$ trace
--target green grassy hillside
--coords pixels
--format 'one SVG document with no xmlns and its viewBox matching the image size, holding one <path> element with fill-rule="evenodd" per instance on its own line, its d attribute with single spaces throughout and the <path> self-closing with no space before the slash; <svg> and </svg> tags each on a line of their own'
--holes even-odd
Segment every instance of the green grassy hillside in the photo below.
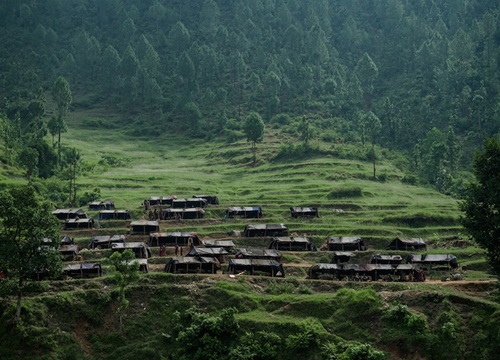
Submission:
<svg viewBox="0 0 500 360">
<path fill-rule="evenodd" d="M 366 262 L 372 254 L 382 252 L 394 236 L 423 237 L 430 245 L 429 252 L 455 254 L 461 264 L 469 266 L 460 282 L 440 282 L 448 273 L 431 272 L 427 283 L 339 282 L 307 279 L 307 270 L 313 263 L 331 261 L 331 253 L 324 251 L 313 253 L 283 253 L 283 259 L 287 275 L 285 279 L 245 276 L 231 278 L 224 272 L 213 276 L 164 274 L 162 270 L 166 260 L 154 248 L 150 273 L 141 275 L 140 281 L 127 290 L 130 304 L 121 330 L 117 313 L 117 293 L 106 265 L 104 276 L 98 279 L 42 282 L 36 284 L 25 300 L 21 324 L 15 327 L 8 325 L 14 306 L 6 291 L 0 305 L 0 358 L 5 359 L 162 359 L 178 358 L 283 359 L 299 354 L 306 359 L 331 359 L 336 354 L 346 359 L 378 359 L 381 350 L 387 358 L 474 359 L 494 358 L 496 346 L 495 340 L 499 310 L 496 300 L 495 283 L 488 274 L 483 252 L 462 236 L 457 201 L 430 188 L 403 184 L 404 173 L 396 158 L 385 155 L 377 164 L 378 179 L 372 180 L 372 164 L 356 155 L 364 151 L 352 145 L 315 143 L 310 154 L 276 160 L 277 154 L 293 140 L 273 129 L 268 129 L 263 143 L 258 145 L 258 162 L 253 166 L 250 145 L 242 139 L 231 144 L 214 140 L 192 140 L 166 135 L 150 138 L 118 126 L 121 120 L 95 112 L 74 112 L 69 121 L 69 131 L 63 135 L 63 145 L 80 149 L 84 162 L 77 183 L 79 194 L 99 187 L 102 199 L 113 199 L 118 209 L 130 209 L 135 220 L 147 217 L 142 202 L 150 196 L 212 194 L 219 196 L 220 205 L 208 207 L 204 220 L 161 221 L 161 231 L 197 231 L 202 239 L 230 238 L 238 245 L 267 245 L 268 239 L 250 239 L 229 237 L 227 230 L 242 230 L 247 223 L 286 223 L 292 233 L 308 236 L 320 247 L 328 236 L 360 235 L 367 239 L 368 251 L 357 256 L 356 262 Z M 83 249 L 94 234 L 126 233 L 127 221 L 100 222 L 95 230 L 68 232 Z M 223 219 L 227 206 L 263 206 L 264 219 Z M 290 206 L 318 206 L 320 218 L 295 219 L 290 216 Z M 111 251 L 82 251 L 83 260 L 104 261 Z M 22 182 L 22 178 L 4 172 L 11 182 Z M 442 356 L 450 347 L 454 349 L 452 354 Z"/>
</svg>

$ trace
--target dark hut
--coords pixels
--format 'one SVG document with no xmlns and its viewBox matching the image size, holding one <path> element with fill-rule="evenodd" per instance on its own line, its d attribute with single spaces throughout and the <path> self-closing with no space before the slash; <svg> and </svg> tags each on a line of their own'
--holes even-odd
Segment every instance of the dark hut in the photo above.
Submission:
<svg viewBox="0 0 500 360">
<path fill-rule="evenodd" d="M 80 264 L 73 264 L 67 265 L 63 267 L 63 274 L 69 277 L 76 278 L 86 278 L 97 277 L 102 275 L 102 268 L 101 264 L 97 263 L 82 263 Z"/>
<path fill-rule="evenodd" d="M 137 259 L 138 258 L 143 258 L 147 259 L 147 258 L 151 257 L 151 251 L 148 246 L 142 242 L 127 242 L 125 243 L 112 243 L 111 246 L 112 251 L 114 252 L 119 251 L 117 252 L 122 252 L 126 250 L 127 249 L 131 249 L 134 253 Z"/>
<path fill-rule="evenodd" d="M 373 264 L 400 264 L 403 260 L 402 256 L 398 255 L 386 255 L 376 254 L 371 257 L 370 263 Z"/>
<path fill-rule="evenodd" d="M 203 198 L 186 198 L 188 199 L 182 198 L 184 199 L 174 199 L 172 203 L 172 208 L 175 209 L 179 209 L 198 208 L 203 208 L 207 206 L 208 202 Z"/>
<path fill-rule="evenodd" d="M 407 256 L 407 263 L 412 264 L 417 264 L 423 266 L 430 267 L 428 268 L 443 266 L 447 268 L 458 268 L 458 261 L 455 255 L 447 254 L 412 254 Z"/>
<path fill-rule="evenodd" d="M 100 210 L 113 210 L 115 209 L 115 205 L 113 201 L 108 200 L 106 201 L 97 201 L 89 203 L 89 210 L 95 210 L 93 211 Z"/>
<path fill-rule="evenodd" d="M 291 215 L 293 218 L 304 217 L 319 217 L 318 211 L 317 207 L 290 207 Z"/>
<path fill-rule="evenodd" d="M 101 210 L 99 213 L 99 221 L 106 220 L 129 220 L 131 219 L 131 215 L 129 211 L 127 210 Z"/>
<path fill-rule="evenodd" d="M 132 234 L 139 234 L 144 235 L 149 234 L 153 232 L 159 232 L 160 230 L 159 226 L 158 221 L 134 221 L 130 223 L 131 231 Z"/>
<path fill-rule="evenodd" d="M 254 206 L 252 207 L 230 207 L 226 209 L 226 217 L 229 218 L 239 217 L 246 218 L 261 218 L 263 215 L 262 208 L 259 206 Z"/>
<path fill-rule="evenodd" d="M 111 248 L 111 244 L 114 243 L 122 243 L 126 242 L 126 236 L 124 235 L 102 235 L 100 236 L 93 236 L 89 244 L 89 248 L 92 249 L 107 249 Z"/>
<path fill-rule="evenodd" d="M 65 220 L 64 227 L 65 230 L 80 229 L 89 229 L 94 228 L 94 221 L 93 219 L 83 218 L 77 219 L 79 218 L 72 218 L 74 219 L 69 219 Z"/>
<path fill-rule="evenodd" d="M 163 232 L 157 232 L 153 233 L 150 233 L 149 244 L 151 246 L 192 246 L 190 245 L 197 246 L 203 245 L 202 244 L 201 240 L 195 232 L 171 232 L 167 233 Z"/>
<path fill-rule="evenodd" d="M 263 259 L 281 261 L 281 253 L 275 249 L 253 248 L 241 248 L 236 252 L 235 257 L 238 259 Z"/>
<path fill-rule="evenodd" d="M 245 226 L 243 235 L 246 237 L 256 237 L 271 236 L 269 237 L 278 236 L 289 236 L 289 231 L 287 226 L 283 224 L 257 224 L 255 225 L 247 225 Z"/>
<path fill-rule="evenodd" d="M 273 249 L 285 251 L 317 251 L 317 247 L 306 237 L 274 237 L 269 245 L 269 249 Z"/>
<path fill-rule="evenodd" d="M 351 258 L 355 256 L 356 255 L 352 252 L 339 252 L 335 251 L 332 259 L 332 263 L 338 264 L 341 263 L 345 263 L 349 262 Z"/>
<path fill-rule="evenodd" d="M 195 195 L 191 197 L 194 198 L 201 198 L 206 200 L 208 204 L 213 205 L 219 205 L 219 200 L 217 196 L 215 195 Z"/>
<path fill-rule="evenodd" d="M 200 219 L 204 218 L 205 211 L 201 208 L 190 208 L 182 209 L 176 208 L 172 208 L 170 209 L 166 209 L 163 211 L 165 220 L 191 219 Z"/>
<path fill-rule="evenodd" d="M 230 253 L 234 252 L 235 245 L 232 240 L 203 240 L 202 242 L 204 246 L 208 248 L 219 247 L 223 248 Z"/>
<path fill-rule="evenodd" d="M 329 237 L 327 240 L 328 250 L 333 251 L 358 251 L 367 250 L 363 239 L 359 237 Z"/>
<path fill-rule="evenodd" d="M 87 218 L 87 215 L 84 210 L 83 210 L 79 208 L 77 209 L 57 209 L 51 213 L 54 215 L 60 220 L 75 219 L 83 219 Z"/>
<path fill-rule="evenodd" d="M 255 259 L 230 259 L 229 262 L 228 271 L 234 274 L 243 272 L 252 275 L 266 275 L 274 277 L 285 277 L 285 274 L 283 266 L 281 263 L 275 260 Z"/>
<path fill-rule="evenodd" d="M 416 251 L 425 251 L 426 249 L 426 245 L 425 241 L 421 238 L 399 238 L 399 237 L 395 239 L 389 244 L 388 249 L 393 250 Z"/>
<path fill-rule="evenodd" d="M 194 247 L 188 252 L 187 256 L 202 257 L 213 257 L 217 259 L 220 263 L 224 263 L 226 258 L 229 254 L 230 253 L 223 248 L 210 248 L 198 247 Z"/>
<path fill-rule="evenodd" d="M 220 262 L 212 257 L 172 257 L 165 266 L 164 271 L 167 272 L 176 274 L 193 273 L 202 273 L 215 274 L 220 268 Z"/>
</svg>

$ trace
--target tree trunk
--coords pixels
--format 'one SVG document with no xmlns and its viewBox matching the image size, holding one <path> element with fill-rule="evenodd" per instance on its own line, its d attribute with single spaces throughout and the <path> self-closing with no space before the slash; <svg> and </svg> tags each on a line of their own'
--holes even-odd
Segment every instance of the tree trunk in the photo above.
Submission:
<svg viewBox="0 0 500 360">
<path fill-rule="evenodd" d="M 21 313 L 21 306 L 22 292 L 21 287 L 22 285 L 20 281 L 19 285 L 20 287 L 17 293 L 16 310 L 14 321 L 14 323 L 18 323 Z"/>
<path fill-rule="evenodd" d="M 57 162 L 58 160 L 58 164 L 61 168 L 61 130 L 59 130 L 58 133 L 58 157 Z"/>
<path fill-rule="evenodd" d="M 376 177 L 376 158 L 374 144 L 372 144 L 372 151 L 373 167 L 373 178 L 375 181 Z"/>
</svg>

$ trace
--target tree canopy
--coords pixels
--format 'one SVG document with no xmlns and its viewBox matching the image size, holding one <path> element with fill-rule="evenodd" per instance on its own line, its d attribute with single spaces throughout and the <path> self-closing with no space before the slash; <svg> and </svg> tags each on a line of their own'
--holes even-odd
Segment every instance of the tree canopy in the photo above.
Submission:
<svg viewBox="0 0 500 360">
<path fill-rule="evenodd" d="M 17 295 L 17 302 L 15 320 L 19 320 L 21 313 L 21 299 L 27 284 L 38 277 L 48 277 L 60 274 L 62 265 L 60 256 L 56 249 L 59 241 L 59 224 L 57 218 L 52 215 L 50 205 L 38 197 L 33 187 L 28 185 L 0 193 L 0 267 L 14 287 Z"/>
<path fill-rule="evenodd" d="M 470 185 L 464 200 L 461 204 L 462 211 L 464 212 L 463 225 L 478 245 L 486 249 L 489 262 L 496 276 L 500 278 L 500 143 L 493 139 L 487 139 L 483 147 L 476 155 L 474 161 L 474 172 L 477 182 Z"/>
<path fill-rule="evenodd" d="M 263 120 L 259 114 L 255 112 L 252 112 L 246 117 L 244 125 L 244 130 L 246 137 L 247 141 L 251 142 L 252 144 L 253 161 L 256 162 L 256 143 L 263 140 L 265 126 Z"/>
</svg>

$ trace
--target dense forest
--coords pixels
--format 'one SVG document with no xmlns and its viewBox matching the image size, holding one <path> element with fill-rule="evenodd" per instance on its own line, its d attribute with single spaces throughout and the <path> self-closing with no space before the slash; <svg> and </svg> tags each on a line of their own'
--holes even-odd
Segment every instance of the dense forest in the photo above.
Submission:
<svg viewBox="0 0 500 360">
<path fill-rule="evenodd" d="M 499 2 L 492 0 L 465 0 L 447 1 L 425 0 L 318 0 L 314 1 L 240 0 L 102 0 L 5 0 L 0 3 L 0 43 L 2 136 L 6 150 L 30 171 L 33 154 L 38 154 L 37 175 L 47 178 L 54 173 L 61 151 L 50 147 L 43 138 L 50 132 L 53 138 L 65 130 L 63 123 L 50 122 L 46 113 L 46 95 L 60 76 L 70 84 L 73 95 L 72 108 L 102 107 L 123 115 L 121 126 L 130 126 L 143 134 L 154 136 L 168 131 L 191 137 L 220 137 L 230 141 L 241 137 L 244 118 L 251 111 L 259 112 L 265 121 L 298 138 L 306 122 L 308 137 L 331 143 L 371 143 L 406 155 L 413 180 L 434 185 L 443 192 L 460 195 L 461 171 L 469 168 L 474 150 L 487 138 L 499 134 L 500 49 Z M 66 155 L 70 162 L 79 154 Z"/>
</svg>

